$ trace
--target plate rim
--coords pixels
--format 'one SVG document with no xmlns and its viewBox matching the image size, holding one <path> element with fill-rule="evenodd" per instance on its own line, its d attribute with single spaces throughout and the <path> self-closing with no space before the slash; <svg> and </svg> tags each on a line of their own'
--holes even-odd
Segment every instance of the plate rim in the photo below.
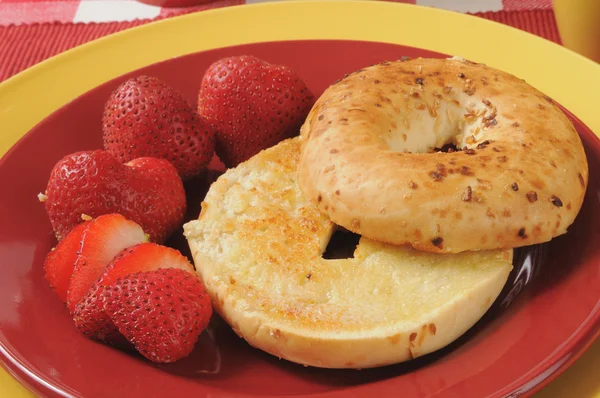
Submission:
<svg viewBox="0 0 600 398">
<path fill-rule="evenodd" d="M 24 135 L 47 116 L 87 91 L 114 78 L 144 66 L 195 52 L 238 45 L 270 41 L 305 40 L 358 40 L 397 44 L 457 55 L 493 66 L 521 76 L 565 106 L 598 136 L 600 131 L 600 120 L 596 120 L 592 104 L 600 102 L 600 93 L 592 93 L 584 99 L 572 93 L 573 87 L 600 86 L 600 65 L 561 46 L 529 33 L 495 22 L 464 14 L 427 7 L 400 3 L 345 0 L 322 2 L 311 0 L 265 3 L 234 6 L 194 13 L 150 23 L 106 36 L 52 57 L 0 83 L 0 123 L 7 127 L 0 138 L 0 156 L 4 155 Z M 493 52 L 484 41 L 466 45 L 458 41 L 460 34 L 479 29 L 488 30 L 491 36 L 501 34 L 505 43 L 518 39 L 517 52 L 522 55 L 535 51 L 539 53 L 535 68 Z M 410 31 L 423 16 L 439 23 L 438 29 L 453 27 L 442 35 L 426 34 L 417 36 Z M 226 26 L 229 34 L 215 40 L 181 41 L 190 32 L 201 33 L 205 31 L 216 37 L 214 26 Z M 52 87 L 59 82 L 65 90 L 58 95 L 43 99 L 33 95 L 43 87 Z M 565 69 L 567 64 L 576 70 L 568 84 L 548 80 Z M 394 20 L 395 26 L 380 22 L 365 31 L 364 15 L 375 15 L 386 21 Z M 109 68 L 94 67 L 101 60 L 107 58 L 107 53 L 120 59 Z M 290 19 L 281 18 L 273 27 L 272 14 L 297 16 L 290 25 Z M 318 23 L 309 27 L 302 19 L 306 14 L 315 17 Z M 178 44 L 157 41 L 149 39 L 153 36 L 166 36 Z M 332 24 L 329 19 L 339 18 L 341 13 L 347 20 L 345 24 Z M 122 57 L 133 50 L 143 57 Z M 231 24 L 244 35 L 231 34 Z M 407 23 L 398 27 L 398 16 Z M 533 390 L 538 390 L 548 383 L 548 379 Z M 252 34 L 247 34 L 249 21 Z M 599 336 L 596 334 L 586 348 Z M 222 24 L 225 18 L 229 20 L 227 24 Z M 88 69 L 97 72 L 88 74 Z"/>
</svg>

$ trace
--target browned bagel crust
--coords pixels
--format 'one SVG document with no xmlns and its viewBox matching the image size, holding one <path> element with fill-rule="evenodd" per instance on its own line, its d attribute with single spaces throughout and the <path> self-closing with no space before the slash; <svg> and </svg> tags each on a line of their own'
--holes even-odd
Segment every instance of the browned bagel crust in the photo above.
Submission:
<svg viewBox="0 0 600 398">
<path fill-rule="evenodd" d="M 581 208 L 588 180 L 588 164 L 581 141 L 571 122 L 550 98 L 515 76 L 489 67 L 460 59 L 420 59 L 382 63 L 355 72 L 329 87 L 318 100 L 308 116 L 301 132 L 303 151 L 298 172 L 299 184 L 304 194 L 336 223 L 350 230 L 376 240 L 394 244 L 409 244 L 420 250 L 453 253 L 469 250 L 519 247 L 544 242 L 566 232 Z M 452 153 L 439 152 L 439 147 L 453 142 L 460 150 Z"/>
</svg>

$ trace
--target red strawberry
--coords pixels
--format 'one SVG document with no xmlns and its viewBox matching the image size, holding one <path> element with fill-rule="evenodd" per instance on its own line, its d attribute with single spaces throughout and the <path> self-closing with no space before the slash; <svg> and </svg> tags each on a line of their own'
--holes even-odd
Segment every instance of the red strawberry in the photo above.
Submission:
<svg viewBox="0 0 600 398">
<path fill-rule="evenodd" d="M 146 241 L 147 239 L 141 227 L 133 221 L 128 220 L 120 214 L 106 214 L 92 220 L 83 233 L 81 244 L 75 264 L 67 295 L 67 306 L 72 314 L 76 305 L 83 296 L 100 277 L 108 265 L 118 253 L 129 247 Z"/>
<path fill-rule="evenodd" d="M 109 265 L 106 269 L 99 282 L 106 286 L 112 285 L 118 278 L 137 272 L 152 271 L 160 269 L 175 268 L 185 270 L 195 275 L 194 267 L 187 258 L 181 254 L 178 250 L 165 246 L 159 245 L 152 243 L 143 243 L 128 248 L 119 253 Z"/>
<path fill-rule="evenodd" d="M 81 243 L 83 232 L 89 223 L 85 222 L 74 227 L 68 235 L 58 243 L 56 247 L 47 255 L 44 265 L 45 276 L 50 285 L 59 297 L 62 302 L 66 302 L 68 289 L 73 271 L 75 262 L 77 258 L 77 254 Z"/>
<path fill-rule="evenodd" d="M 83 334 L 88 337 L 122 348 L 129 348 L 130 344 L 124 336 L 120 332 L 105 312 L 100 297 L 105 287 L 96 281 L 77 304 L 73 315 L 76 328 Z"/>
<path fill-rule="evenodd" d="M 182 179 L 188 179 L 196 175 L 206 167 L 213 156 L 214 148 L 214 134 L 211 127 L 199 117 L 195 109 L 185 100 L 181 94 L 155 77 L 140 76 L 126 81 L 113 92 L 105 105 L 103 121 L 103 130 L 104 148 L 123 163 L 139 157 L 155 157 L 167 159 L 175 165 Z"/>
<path fill-rule="evenodd" d="M 75 326 L 86 336 L 111 343 L 115 340 L 115 334 L 120 334 L 105 312 L 101 298 L 101 294 L 106 287 L 112 285 L 118 278 L 142 271 L 152 271 L 163 268 L 179 268 L 194 274 L 194 268 L 180 252 L 171 248 L 150 243 L 144 243 L 128 248 L 119 253 L 106 268 L 102 276 L 83 297 L 76 306 L 74 313 Z"/>
<path fill-rule="evenodd" d="M 172 164 L 166 160 L 151 158 L 138 158 L 124 165 L 106 151 L 95 151 L 79 152 L 66 156 L 55 165 L 51 173 L 45 193 L 46 197 L 44 203 L 53 228 L 59 240 L 63 237 L 76 225 L 82 222 L 82 215 L 86 214 L 93 218 L 104 214 L 119 213 L 141 225 L 154 242 L 161 243 L 177 228 L 182 224 L 186 208 L 186 199 L 183 184 Z"/>
<path fill-rule="evenodd" d="M 198 113 L 214 126 L 216 137 L 216 153 L 227 167 L 234 167 L 260 151 L 275 144 L 283 139 L 296 135 L 315 101 L 314 96 L 297 74 L 287 67 L 268 63 L 253 56 L 236 56 L 222 59 L 212 64 L 206 72 L 203 78 L 198 100 Z"/>
<path fill-rule="evenodd" d="M 105 310 L 119 330 L 136 348 L 144 356 L 154 362 L 173 362 L 190 354 L 201 332 L 206 328 L 212 314 L 210 299 L 205 290 L 204 286 L 198 277 L 185 270 L 177 269 L 163 269 L 155 271 L 134 273 L 118 279 L 110 288 L 105 289 L 102 295 Z"/>
</svg>

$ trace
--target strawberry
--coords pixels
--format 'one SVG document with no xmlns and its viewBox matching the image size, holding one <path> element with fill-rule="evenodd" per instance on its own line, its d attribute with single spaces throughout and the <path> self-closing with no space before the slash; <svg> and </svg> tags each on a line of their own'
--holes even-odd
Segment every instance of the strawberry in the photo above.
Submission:
<svg viewBox="0 0 600 398">
<path fill-rule="evenodd" d="M 179 268 L 194 274 L 194 268 L 187 259 L 177 250 L 152 243 L 143 243 L 125 249 L 118 254 L 106 268 L 103 274 L 99 279 L 77 304 L 74 313 L 74 319 L 77 329 L 85 335 L 98 340 L 113 343 L 115 339 L 115 334 L 119 334 L 117 329 L 105 312 L 101 298 L 102 293 L 105 288 L 111 286 L 118 278 L 142 271 L 152 271 L 163 268 Z"/>
<path fill-rule="evenodd" d="M 269 147 L 286 138 L 296 135 L 315 101 L 314 96 L 297 74 L 286 66 L 274 65 L 253 56 L 237 56 L 222 59 L 212 64 L 203 77 L 198 99 L 198 113 L 213 125 L 216 136 L 216 153 L 227 167 L 233 167 L 248 159 L 261 150 Z"/>
<path fill-rule="evenodd" d="M 87 215 L 93 218 L 103 214 L 118 213 L 141 225 L 154 242 L 161 243 L 177 228 L 182 224 L 186 208 L 186 199 L 183 184 L 176 170 L 171 163 L 163 159 L 147 158 L 138 158 L 124 165 L 106 151 L 98 150 L 73 153 L 60 160 L 53 168 L 44 195 L 44 204 L 53 228 L 59 240 L 63 237 L 76 225 L 82 222 L 82 215 Z"/>
<path fill-rule="evenodd" d="M 117 279 L 113 285 L 103 291 L 102 296 L 105 310 L 119 330 L 136 348 L 144 356 L 154 362 L 166 363 L 173 362 L 190 354 L 200 334 L 208 325 L 212 312 L 210 300 L 202 283 L 199 278 L 186 270 L 170 268 L 132 274 Z"/>
<path fill-rule="evenodd" d="M 186 257 L 181 254 L 178 250 L 165 246 L 159 245 L 152 243 L 143 243 L 128 248 L 119 253 L 109 265 L 98 282 L 106 286 L 111 285 L 120 277 L 139 272 L 171 268 L 178 268 L 194 274 L 195 271 L 193 266 Z"/>
<path fill-rule="evenodd" d="M 206 167 L 213 156 L 214 148 L 214 134 L 210 125 L 201 119 L 194 108 L 185 100 L 181 94 L 160 80 L 154 77 L 141 76 L 127 80 L 112 93 L 105 105 L 103 120 L 103 134 L 104 148 L 123 163 L 141 157 L 155 157 L 167 159 L 176 167 L 182 179 L 186 180 L 196 175 Z"/>
<path fill-rule="evenodd" d="M 67 292 L 77 255 L 81 242 L 83 233 L 89 222 L 76 225 L 67 236 L 57 244 L 57 246 L 50 251 L 45 260 L 44 267 L 45 276 L 50 285 L 59 297 L 62 302 L 66 302 L 67 296 Z"/>
<path fill-rule="evenodd" d="M 141 227 L 133 221 L 128 220 L 120 214 L 106 214 L 92 220 L 84 231 L 67 294 L 67 306 L 72 314 L 76 305 L 103 273 L 105 269 L 118 253 L 129 247 L 146 241 L 147 239 Z"/>
<path fill-rule="evenodd" d="M 105 312 L 100 297 L 105 287 L 97 281 L 90 288 L 87 292 L 77 304 L 73 313 L 74 321 L 76 327 L 80 332 L 86 336 L 114 346 L 125 348 L 129 348 L 130 344 L 124 336 L 119 331 L 112 321 Z"/>
</svg>

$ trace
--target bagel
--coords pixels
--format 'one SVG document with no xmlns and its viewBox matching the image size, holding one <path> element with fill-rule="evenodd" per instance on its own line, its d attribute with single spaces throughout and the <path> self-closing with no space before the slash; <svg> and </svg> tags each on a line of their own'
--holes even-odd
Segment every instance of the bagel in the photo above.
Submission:
<svg viewBox="0 0 600 398">
<path fill-rule="evenodd" d="M 215 309 L 237 334 L 247 340 L 249 344 L 280 358 L 306 365 L 328 368 L 369 368 L 405 361 L 434 351 L 452 342 L 472 326 L 488 309 L 502 290 L 512 266 L 512 250 L 496 250 L 443 255 L 416 251 L 411 247 L 394 246 L 361 237 L 353 258 L 328 260 L 321 257 L 336 226 L 304 197 L 297 184 L 296 171 L 300 156 L 299 138 L 292 138 L 268 149 L 223 174 L 210 188 L 203 202 L 199 219 L 185 223 L 184 230 L 198 273 L 206 285 Z"/>
<path fill-rule="evenodd" d="M 456 253 L 469 250 L 512 248 L 545 242 L 566 232 L 581 208 L 588 181 L 587 159 L 580 139 L 571 122 L 551 99 L 522 80 L 498 70 L 461 59 L 419 59 L 380 63 L 355 72 L 326 89 L 313 107 L 301 129 L 302 155 L 298 169 L 299 185 L 304 194 L 337 224 L 371 239 L 437 253 Z M 454 144 L 459 150 L 444 152 L 439 149 Z"/>
</svg>

